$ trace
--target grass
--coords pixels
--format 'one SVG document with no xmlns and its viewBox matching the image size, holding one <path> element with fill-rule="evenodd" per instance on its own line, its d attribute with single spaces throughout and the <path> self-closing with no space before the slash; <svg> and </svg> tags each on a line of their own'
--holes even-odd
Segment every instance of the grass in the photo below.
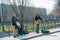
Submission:
<svg viewBox="0 0 60 40">
<path fill-rule="evenodd" d="M 24 28 L 25 28 L 30 32 L 35 32 L 36 28 L 36 25 L 34 24 L 24 24 Z M 42 27 L 46 27 L 46 29 L 50 29 L 58 27 L 58 25 L 54 24 L 49 24 L 43 23 L 45 24 L 40 24 L 40 29 L 41 31 Z M 12 29 L 12 25 L 4 25 L 4 28 L 5 32 L 9 32 L 10 31 L 11 33 Z M 0 34 L 2 32 L 2 28 L 0 24 Z"/>
</svg>

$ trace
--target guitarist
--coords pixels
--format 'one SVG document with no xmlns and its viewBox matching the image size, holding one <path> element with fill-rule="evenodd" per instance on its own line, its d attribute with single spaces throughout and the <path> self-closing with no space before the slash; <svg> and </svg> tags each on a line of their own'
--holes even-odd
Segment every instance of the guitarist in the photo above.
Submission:
<svg viewBox="0 0 60 40">
<path fill-rule="evenodd" d="M 36 14 L 35 19 L 36 29 L 36 33 L 39 33 L 39 25 L 42 19 L 39 14 Z"/>
</svg>

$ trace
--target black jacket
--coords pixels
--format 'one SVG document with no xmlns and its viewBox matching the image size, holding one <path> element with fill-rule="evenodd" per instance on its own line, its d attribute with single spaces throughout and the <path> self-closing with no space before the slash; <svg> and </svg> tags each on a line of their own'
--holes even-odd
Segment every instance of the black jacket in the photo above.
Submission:
<svg viewBox="0 0 60 40">
<path fill-rule="evenodd" d="M 40 19 L 41 20 L 43 19 L 39 16 L 36 16 L 35 18 L 35 22 L 36 21 Z"/>
<path fill-rule="evenodd" d="M 16 25 L 17 18 L 13 16 L 12 17 L 12 25 Z"/>
</svg>

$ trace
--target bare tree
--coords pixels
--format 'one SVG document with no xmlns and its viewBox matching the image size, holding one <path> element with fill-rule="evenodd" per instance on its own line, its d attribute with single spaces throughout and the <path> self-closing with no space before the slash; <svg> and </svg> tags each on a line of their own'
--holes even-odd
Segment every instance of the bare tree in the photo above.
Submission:
<svg viewBox="0 0 60 40">
<path fill-rule="evenodd" d="M 30 15 L 26 13 L 28 13 L 27 7 L 29 4 L 30 0 L 18 0 L 18 6 L 17 4 L 17 0 L 13 0 L 13 4 L 14 6 L 12 8 L 14 11 L 15 12 L 18 14 L 19 14 L 20 18 L 21 28 L 22 26 L 22 30 L 23 32 L 24 22 L 24 18 L 26 15 Z M 10 1 L 10 3 L 11 3 L 11 2 Z M 18 7 L 15 7 L 16 6 Z"/>
<path fill-rule="evenodd" d="M 53 15 L 56 16 L 60 16 L 60 0 L 58 0 L 56 4 L 55 5 L 55 9 L 53 11 Z"/>
</svg>

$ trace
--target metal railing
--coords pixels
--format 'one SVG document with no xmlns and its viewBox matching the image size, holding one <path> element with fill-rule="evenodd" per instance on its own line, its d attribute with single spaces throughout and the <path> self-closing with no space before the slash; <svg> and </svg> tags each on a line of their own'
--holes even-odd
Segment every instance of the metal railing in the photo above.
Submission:
<svg viewBox="0 0 60 40">
<path fill-rule="evenodd" d="M 3 37 L 12 35 L 12 22 L 10 21 L 6 21 L 4 22 L 4 26 L 3 28 L 1 22 L 0 24 L 0 37 Z M 40 29 L 39 29 L 41 32 L 42 27 L 46 27 L 47 31 L 49 29 L 51 29 L 55 28 L 60 27 L 60 23 L 57 21 L 52 21 L 54 22 L 50 21 L 44 21 L 46 22 L 42 22 L 40 25 Z M 36 23 L 35 25 L 34 21 L 30 21 L 32 20 L 28 21 L 25 21 L 24 24 L 24 28 L 25 28 L 30 32 L 28 33 L 32 32 L 35 32 L 36 28 Z M 4 28 L 4 32 L 3 30 Z"/>
</svg>

